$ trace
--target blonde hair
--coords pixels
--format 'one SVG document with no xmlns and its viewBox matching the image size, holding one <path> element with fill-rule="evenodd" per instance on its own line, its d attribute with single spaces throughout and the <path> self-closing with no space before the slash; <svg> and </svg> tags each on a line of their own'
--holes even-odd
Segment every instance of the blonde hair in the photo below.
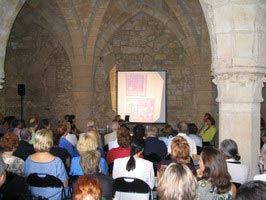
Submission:
<svg viewBox="0 0 266 200">
<path fill-rule="evenodd" d="M 43 129 L 36 132 L 35 139 L 34 148 L 36 152 L 49 152 L 50 149 L 53 145 L 53 134 L 51 130 L 50 130 Z"/>
<path fill-rule="evenodd" d="M 190 162 L 190 152 L 189 145 L 187 141 L 184 137 L 180 136 L 176 136 L 172 139 L 171 146 L 171 158 L 174 159 L 183 164 L 186 164 Z"/>
<path fill-rule="evenodd" d="M 101 153 L 96 150 L 86 152 L 84 155 L 81 156 L 80 163 L 82 169 L 84 174 L 98 173 L 98 168 L 101 156 L 100 154 Z"/>
<path fill-rule="evenodd" d="M 96 149 L 98 145 L 97 141 L 97 137 L 94 133 L 88 132 L 86 133 L 85 133 L 81 135 L 77 144 L 77 148 L 80 154 L 84 154 L 84 153 L 89 151 L 96 150 Z"/>
<path fill-rule="evenodd" d="M 185 199 L 188 200 L 192 200 L 195 198 L 196 194 L 197 183 L 196 179 L 189 168 L 186 165 L 178 163 L 171 163 L 166 169 L 162 176 L 159 180 L 157 189 L 157 193 L 160 198 L 160 200 L 181 200 Z"/>
</svg>

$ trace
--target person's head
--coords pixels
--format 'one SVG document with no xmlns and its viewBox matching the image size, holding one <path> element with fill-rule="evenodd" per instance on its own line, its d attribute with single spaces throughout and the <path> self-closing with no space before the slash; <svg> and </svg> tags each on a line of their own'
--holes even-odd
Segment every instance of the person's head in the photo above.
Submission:
<svg viewBox="0 0 266 200">
<path fill-rule="evenodd" d="M 163 136 L 167 137 L 173 133 L 173 127 L 171 125 L 167 124 L 168 125 L 165 125 L 163 129 L 161 131 L 163 135 Z"/>
<path fill-rule="evenodd" d="M 206 121 L 207 118 L 211 118 L 212 117 L 210 113 L 205 113 L 204 115 L 204 119 L 203 117 L 204 121 Z"/>
<path fill-rule="evenodd" d="M 227 164 L 224 155 L 217 149 L 213 147 L 204 147 L 201 154 L 199 164 L 200 170 L 201 170 L 203 174 L 203 178 L 204 178 L 210 182 L 213 187 L 217 187 L 219 192 L 223 193 L 229 191 L 231 186 L 230 180 L 231 178 L 227 168 Z"/>
<path fill-rule="evenodd" d="M 0 141 L 0 147 L 2 147 L 4 152 L 6 152 L 15 151 L 18 146 L 18 143 L 19 139 L 17 135 L 13 133 L 5 133 L 2 137 Z"/>
<path fill-rule="evenodd" d="M 265 200 L 266 194 L 266 182 L 264 181 L 260 181 L 256 180 L 258 181 L 251 181 L 246 183 L 242 185 L 238 188 L 236 196 L 236 200 Z"/>
<path fill-rule="evenodd" d="M 195 199 L 196 193 L 197 182 L 196 179 L 189 168 L 185 165 L 178 163 L 173 163 L 168 166 L 159 180 L 157 189 L 157 193 L 158 195 L 161 200 L 181 200 L 185 199 L 187 200 L 191 200 Z"/>
<path fill-rule="evenodd" d="M 56 129 L 54 133 L 54 144 L 57 145 L 59 144 L 59 141 L 62 136 L 66 134 L 68 130 L 67 128 L 67 124 L 65 123 L 59 123 L 56 128 Z"/>
<path fill-rule="evenodd" d="M 153 125 L 151 127 L 146 130 L 146 136 L 149 137 L 157 137 L 158 135 L 158 130 L 159 130 L 157 126 Z"/>
<path fill-rule="evenodd" d="M 92 150 L 85 153 L 85 154 L 81 156 L 80 160 L 80 164 L 84 174 L 90 174 L 97 173 L 99 170 L 99 164 L 101 156 L 100 152 L 96 150 Z"/>
<path fill-rule="evenodd" d="M 226 139 L 222 141 L 220 145 L 220 151 L 225 155 L 227 159 L 232 158 L 238 161 L 239 159 L 240 161 L 240 156 L 238 152 L 238 147 L 235 141 L 230 139 Z"/>
<path fill-rule="evenodd" d="M 51 125 L 49 119 L 42 119 L 40 123 L 40 129 L 45 129 L 50 130 L 51 129 Z"/>
<path fill-rule="evenodd" d="M 75 123 L 76 116 L 74 115 L 70 115 L 68 119 L 68 120 L 71 124 L 71 125 Z"/>
<path fill-rule="evenodd" d="M 80 154 L 81 155 L 82 155 L 88 152 L 89 151 L 96 150 L 96 149 L 98 145 L 97 136 L 93 133 L 90 132 L 92 131 L 85 133 L 81 135 L 78 141 L 77 145 L 77 149 Z"/>
<path fill-rule="evenodd" d="M 3 160 L 2 157 L 2 155 L 0 155 L 0 189 L 1 187 L 5 182 L 6 180 L 6 165 Z"/>
<path fill-rule="evenodd" d="M 198 131 L 198 128 L 195 123 L 188 123 L 188 132 L 189 134 L 193 134 L 196 135 Z"/>
<path fill-rule="evenodd" d="M 171 146 L 171 158 L 178 161 L 179 162 L 185 164 L 190 162 L 190 150 L 189 145 L 187 141 L 184 137 L 180 136 L 176 136 L 172 139 Z"/>
<path fill-rule="evenodd" d="M 120 127 L 117 131 L 117 140 L 120 147 L 127 148 L 130 146 L 130 134 L 128 130 L 129 129 L 127 129 L 123 127 L 121 129 Z"/>
<path fill-rule="evenodd" d="M 35 140 L 34 147 L 35 152 L 49 152 L 50 149 L 53 145 L 53 134 L 51 130 L 42 129 L 38 131 L 37 131 L 35 136 Z"/>
<path fill-rule="evenodd" d="M 20 133 L 20 136 L 21 140 L 28 141 L 30 141 L 32 137 L 32 132 L 27 128 L 23 128 Z"/>
<path fill-rule="evenodd" d="M 179 121 L 177 128 L 179 133 L 187 133 L 188 131 L 188 127 L 186 122 L 185 121 L 181 121 L 180 123 Z"/>
<path fill-rule="evenodd" d="M 134 125 L 133 132 L 133 137 L 136 138 L 144 138 L 145 134 L 145 127 L 143 125 L 139 124 L 135 126 Z"/>
<path fill-rule="evenodd" d="M 211 126 L 215 125 L 215 121 L 214 118 L 210 117 L 206 119 L 206 122 L 207 126 Z"/>
<path fill-rule="evenodd" d="M 14 119 L 16 120 L 12 121 L 12 126 L 13 128 L 17 128 L 19 124 L 19 120 L 18 119 Z"/>
<path fill-rule="evenodd" d="M 134 170 L 136 166 L 135 165 L 135 161 L 134 157 L 135 155 L 139 155 L 143 152 L 145 143 L 144 139 L 138 138 L 140 139 L 133 138 L 130 145 L 131 149 L 130 154 L 130 158 L 126 166 L 127 171 L 129 171 Z"/>
<path fill-rule="evenodd" d="M 112 121 L 111 127 L 112 131 L 117 131 L 117 130 L 119 127 L 119 122 L 117 121 Z"/>
<path fill-rule="evenodd" d="M 18 126 L 16 127 L 20 129 L 21 129 L 26 127 L 26 124 L 24 119 L 20 119 L 19 122 Z"/>
<path fill-rule="evenodd" d="M 33 117 L 29 119 L 29 123 L 27 124 L 29 124 L 29 128 L 34 129 L 32 130 L 36 130 L 37 129 L 39 124 L 37 118 Z"/>
<path fill-rule="evenodd" d="M 85 176 L 80 176 L 76 184 L 76 186 L 74 192 L 74 200 L 100 200 L 100 199 L 102 195 L 102 191 L 100 185 L 100 183 L 98 179 L 90 176 L 88 175 L 83 175 Z"/>
<path fill-rule="evenodd" d="M 116 115 L 114 120 L 119 122 L 120 120 L 121 122 L 121 115 Z"/>
</svg>

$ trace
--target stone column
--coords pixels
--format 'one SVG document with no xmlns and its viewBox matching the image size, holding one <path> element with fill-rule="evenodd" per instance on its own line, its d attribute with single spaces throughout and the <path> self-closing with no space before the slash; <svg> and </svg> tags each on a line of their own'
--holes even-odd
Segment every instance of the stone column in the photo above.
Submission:
<svg viewBox="0 0 266 200">
<path fill-rule="evenodd" d="M 219 102 L 219 140 L 220 142 L 225 139 L 232 139 L 236 141 L 238 145 L 242 163 L 250 165 L 250 178 L 253 178 L 254 174 L 258 174 L 258 153 L 260 141 L 260 104 L 263 100 L 262 93 L 263 82 L 265 81 L 265 70 L 251 70 L 247 68 L 247 71 L 228 70 L 220 71 L 216 70 L 213 74 L 215 78 L 213 81 L 217 86 L 218 90 L 218 95 L 217 102 Z"/>
</svg>

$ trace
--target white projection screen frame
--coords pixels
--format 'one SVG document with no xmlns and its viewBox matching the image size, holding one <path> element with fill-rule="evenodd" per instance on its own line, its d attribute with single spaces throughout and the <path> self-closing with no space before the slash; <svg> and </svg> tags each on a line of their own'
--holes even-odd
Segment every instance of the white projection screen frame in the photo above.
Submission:
<svg viewBox="0 0 266 200">
<path fill-rule="evenodd" d="M 126 115 L 130 115 L 130 122 L 135 123 L 166 123 L 166 71 L 117 71 L 117 112 L 124 120 Z"/>
</svg>

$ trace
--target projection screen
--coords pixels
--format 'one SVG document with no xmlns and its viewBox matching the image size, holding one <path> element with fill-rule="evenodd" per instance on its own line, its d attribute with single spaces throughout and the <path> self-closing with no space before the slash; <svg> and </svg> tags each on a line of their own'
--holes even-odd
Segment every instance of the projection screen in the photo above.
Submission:
<svg viewBox="0 0 266 200">
<path fill-rule="evenodd" d="M 117 71 L 117 112 L 124 120 L 126 115 L 130 115 L 129 121 L 133 123 L 166 123 L 166 71 Z"/>
</svg>

